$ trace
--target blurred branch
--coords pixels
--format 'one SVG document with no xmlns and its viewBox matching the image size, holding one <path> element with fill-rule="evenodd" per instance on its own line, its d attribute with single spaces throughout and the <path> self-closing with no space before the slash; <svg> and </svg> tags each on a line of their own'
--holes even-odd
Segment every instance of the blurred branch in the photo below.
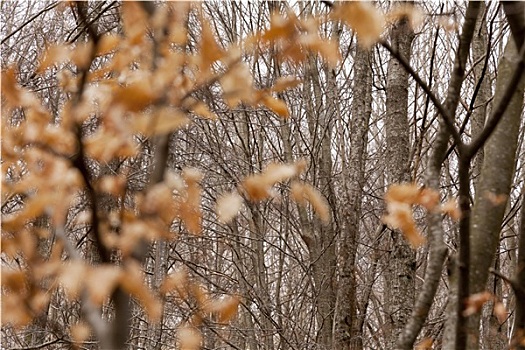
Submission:
<svg viewBox="0 0 525 350">
<path fill-rule="evenodd" d="M 56 7 L 59 3 L 58 1 L 51 4 L 34 15 L 8 35 L 3 39 L 2 38 L 1 44 L 3 44 L 10 38 L 21 30 L 26 26 L 36 19 L 38 17 L 44 13 L 49 11 Z"/>
</svg>

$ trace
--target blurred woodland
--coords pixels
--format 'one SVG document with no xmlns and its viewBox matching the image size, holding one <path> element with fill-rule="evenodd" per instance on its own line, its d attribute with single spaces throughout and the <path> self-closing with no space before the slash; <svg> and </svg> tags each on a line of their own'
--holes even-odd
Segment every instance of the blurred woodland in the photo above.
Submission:
<svg viewBox="0 0 525 350">
<path fill-rule="evenodd" d="M 1 260 L 1 349 L 311 349 L 525 349 L 525 119 L 523 114 L 525 55 L 525 2 L 388 2 L 295 2 L 43 1 L 1 1 Z"/>
</svg>

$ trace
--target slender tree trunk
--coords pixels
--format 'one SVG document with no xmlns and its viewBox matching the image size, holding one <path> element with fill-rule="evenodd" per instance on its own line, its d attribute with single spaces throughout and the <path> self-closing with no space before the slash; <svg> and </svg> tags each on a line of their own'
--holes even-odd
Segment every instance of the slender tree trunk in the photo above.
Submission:
<svg viewBox="0 0 525 350">
<path fill-rule="evenodd" d="M 516 299 L 512 339 L 511 344 L 516 347 L 517 350 L 525 350 L 525 190 L 522 189 L 522 199 L 520 223 L 518 237 L 519 235 L 518 258 L 513 287 Z"/>
<path fill-rule="evenodd" d="M 470 247 L 471 251 L 470 266 L 470 290 L 472 294 L 485 290 L 488 278 L 489 269 L 495 255 L 500 235 L 502 222 L 513 176 L 521 116 L 523 108 L 523 98 L 525 83 L 525 79 L 522 79 L 511 100 L 501 121 L 485 145 L 484 163 L 472 213 Z M 518 54 L 515 42 L 510 38 L 498 66 L 498 78 L 496 83 L 495 104 L 497 104 L 509 82 Z M 479 344 L 479 316 L 473 316 L 469 322 L 468 341 L 469 348 L 477 348 Z"/>
<path fill-rule="evenodd" d="M 388 62 L 386 114 L 385 119 L 387 150 L 386 154 L 387 166 L 387 184 L 410 182 L 409 163 L 409 137 L 408 110 L 408 74 L 396 59 L 392 57 Z M 416 268 L 415 253 L 399 231 L 391 231 L 392 238 L 388 260 L 387 273 L 385 277 L 386 287 L 386 299 L 390 312 L 389 318 L 390 328 L 387 340 L 387 348 L 395 348 L 396 341 L 409 318 L 415 301 L 415 272 Z M 391 44 L 406 60 L 410 62 L 411 46 L 414 35 L 406 17 L 394 25 L 391 32 Z"/>
<path fill-rule="evenodd" d="M 355 260 L 357 248 L 357 240 L 359 236 L 359 222 L 361 218 L 361 211 L 362 189 L 365 181 L 364 170 L 369 121 L 371 113 L 372 93 L 372 72 L 370 59 L 372 55 L 371 51 L 357 47 L 354 61 L 354 79 L 351 130 L 349 130 L 350 139 L 350 153 L 347 165 L 343 167 L 343 181 L 345 192 L 344 198 L 345 202 L 341 216 L 343 227 L 340 239 L 339 254 L 338 258 L 341 265 L 338 282 L 335 322 L 334 344 L 337 349 L 363 349 L 363 340 L 357 317 L 357 300 L 356 295 L 357 279 L 355 271 Z"/>
</svg>

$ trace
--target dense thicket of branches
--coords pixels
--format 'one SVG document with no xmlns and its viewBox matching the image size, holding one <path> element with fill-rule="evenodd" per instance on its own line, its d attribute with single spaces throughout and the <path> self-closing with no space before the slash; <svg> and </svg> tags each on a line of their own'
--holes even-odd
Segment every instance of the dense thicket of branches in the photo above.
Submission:
<svg viewBox="0 0 525 350">
<path fill-rule="evenodd" d="M 523 103 L 525 83 L 525 2 L 365 3 L 245 2 L 5 2 L 0 3 L 2 66 L 2 347 L 8 349 L 226 349 L 476 349 L 525 348 L 525 163 Z"/>
</svg>

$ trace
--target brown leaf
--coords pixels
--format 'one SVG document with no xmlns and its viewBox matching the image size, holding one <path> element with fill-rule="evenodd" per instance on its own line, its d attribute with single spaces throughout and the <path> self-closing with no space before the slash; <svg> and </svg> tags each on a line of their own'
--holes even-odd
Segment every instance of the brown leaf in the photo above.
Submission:
<svg viewBox="0 0 525 350">
<path fill-rule="evenodd" d="M 232 67 L 221 77 L 220 81 L 223 91 L 223 97 L 228 106 L 232 108 L 237 106 L 241 102 L 245 102 L 249 104 L 253 103 L 253 96 L 255 95 L 253 91 L 253 80 L 249 68 L 245 62 L 238 62 Z"/>
<path fill-rule="evenodd" d="M 420 192 L 417 201 L 418 205 L 419 204 L 429 211 L 433 210 L 439 205 L 440 201 L 440 196 L 439 192 L 436 191 L 428 188 L 423 188 Z"/>
<path fill-rule="evenodd" d="M 463 312 L 463 316 L 469 316 L 480 312 L 484 304 L 488 301 L 493 299 L 493 294 L 487 291 L 477 293 L 469 296 L 466 302 L 466 306 Z"/>
<path fill-rule="evenodd" d="M 421 10 L 412 4 L 406 3 L 397 4 L 389 11 L 386 17 L 387 21 L 391 23 L 404 19 L 408 19 L 410 25 L 413 31 L 414 30 L 423 23 L 425 17 Z"/>
<path fill-rule="evenodd" d="M 136 262 L 128 262 L 120 275 L 120 286 L 126 291 L 138 299 L 144 308 L 149 319 L 153 322 L 157 322 L 160 320 L 163 311 L 161 302 L 157 299 L 149 289 L 143 282 L 142 270 L 140 265 Z"/>
<path fill-rule="evenodd" d="M 405 183 L 403 184 L 394 184 L 389 187 L 384 197 L 386 202 L 400 202 L 411 205 L 418 203 L 419 198 L 420 194 L 420 189 L 418 185 L 414 183 Z"/>
<path fill-rule="evenodd" d="M 307 202 L 311 204 L 319 218 L 327 224 L 330 220 L 330 208 L 327 201 L 321 193 L 317 189 L 310 185 L 304 182 L 294 181 L 291 185 L 291 197 L 299 204 L 305 206 Z"/>
<path fill-rule="evenodd" d="M 394 229 L 399 229 L 410 244 L 415 248 L 419 247 L 425 242 L 425 238 L 421 234 L 418 229 L 412 215 L 412 210 L 409 204 L 394 201 L 392 202 L 387 202 L 387 208 L 388 214 L 382 218 L 382 221 L 390 227 Z"/>
<path fill-rule="evenodd" d="M 430 350 L 432 347 L 433 343 L 433 339 L 431 338 L 425 338 L 415 345 L 415 350 Z"/>
<path fill-rule="evenodd" d="M 508 319 L 509 314 L 504 304 L 503 303 L 498 301 L 499 302 L 495 302 L 494 308 L 493 311 L 497 318 L 501 325 L 502 324 Z"/>
<path fill-rule="evenodd" d="M 216 313 L 218 318 L 218 322 L 223 324 L 227 323 L 237 315 L 238 308 L 240 301 L 239 297 L 235 296 L 225 296 L 223 298 L 211 301 L 204 306 L 203 311 L 211 313 Z"/>
<path fill-rule="evenodd" d="M 294 76 L 285 76 L 277 78 L 274 84 L 271 89 L 274 92 L 282 92 L 289 89 L 297 87 L 298 85 L 302 83 L 302 80 Z"/>
<path fill-rule="evenodd" d="M 153 91 L 148 81 L 138 81 L 130 84 L 126 86 L 122 87 L 115 88 L 113 92 L 113 99 L 114 103 L 118 104 L 123 106 L 126 110 L 136 112 L 140 111 L 144 109 L 151 104 L 152 104 L 156 97 L 156 95 Z"/>
<path fill-rule="evenodd" d="M 345 2 L 335 8 L 333 12 L 333 17 L 338 20 L 341 20 L 354 30 L 358 37 L 358 43 L 365 48 L 369 48 L 379 40 L 385 25 L 385 20 L 383 15 L 372 3 L 364 2 Z"/>
<path fill-rule="evenodd" d="M 217 120 L 218 118 L 216 114 L 211 111 L 210 110 L 207 105 L 202 102 L 198 102 L 192 107 L 192 111 L 196 114 L 201 116 L 207 119 L 213 120 Z"/>
<path fill-rule="evenodd" d="M 230 193 L 221 195 L 216 202 L 216 211 L 219 221 L 225 223 L 229 223 L 238 213 L 241 208 L 243 201 L 242 197 L 236 191 Z"/>
<path fill-rule="evenodd" d="M 458 206 L 457 200 L 453 198 L 452 198 L 448 200 L 448 201 L 441 205 L 441 212 L 450 216 L 453 220 L 458 221 L 460 220 L 461 216 L 461 211 Z"/>
<path fill-rule="evenodd" d="M 492 192 L 486 191 L 484 194 L 484 196 L 492 205 L 497 206 L 501 205 L 506 204 L 508 196 L 505 194 L 497 194 Z"/>
<path fill-rule="evenodd" d="M 81 322 L 71 326 L 70 330 L 71 336 L 73 341 L 77 343 L 81 343 L 85 341 L 90 337 L 91 333 L 91 329 L 89 325 L 85 323 Z"/>
<path fill-rule="evenodd" d="M 182 350 L 196 350 L 200 349 L 203 339 L 201 332 L 196 328 L 186 324 L 187 325 L 180 326 L 177 330 L 177 338 L 179 342 L 179 348 Z"/>
<path fill-rule="evenodd" d="M 121 276 L 121 270 L 119 267 L 111 265 L 104 265 L 91 268 L 85 278 L 86 287 L 87 287 L 91 301 L 96 305 L 102 305 L 116 287 Z"/>
<path fill-rule="evenodd" d="M 107 34 L 102 36 L 98 42 L 97 47 L 97 53 L 96 51 L 97 56 L 105 55 L 116 49 L 119 44 L 123 38 L 117 35 L 113 34 Z"/>
<path fill-rule="evenodd" d="M 62 63 L 69 60 L 74 51 L 70 49 L 70 46 L 66 44 L 60 44 L 56 45 L 53 45 L 47 48 L 44 53 L 40 61 L 40 63 L 35 73 L 42 73 L 48 68 L 53 65 Z"/>
<path fill-rule="evenodd" d="M 286 104 L 283 100 L 275 98 L 267 94 L 265 94 L 262 98 L 260 102 L 260 103 L 264 105 L 271 110 L 276 114 L 283 118 L 287 118 L 291 115 Z"/>
<path fill-rule="evenodd" d="M 189 285 L 187 273 L 181 269 L 165 277 L 161 285 L 160 289 L 160 293 L 166 295 L 173 292 L 171 291 L 176 291 L 180 298 L 187 301 L 188 295 L 188 287 Z"/>
<path fill-rule="evenodd" d="M 71 301 L 77 298 L 84 285 L 84 279 L 87 272 L 88 268 L 84 263 L 76 261 L 71 261 L 67 264 L 64 264 L 61 271 L 58 279 L 64 289 L 67 296 Z"/>
<path fill-rule="evenodd" d="M 212 64 L 216 61 L 221 59 L 224 55 L 224 51 L 219 45 L 216 41 L 211 28 L 208 21 L 201 17 L 201 38 L 200 49 L 201 71 L 205 71 L 209 69 Z"/>
</svg>

